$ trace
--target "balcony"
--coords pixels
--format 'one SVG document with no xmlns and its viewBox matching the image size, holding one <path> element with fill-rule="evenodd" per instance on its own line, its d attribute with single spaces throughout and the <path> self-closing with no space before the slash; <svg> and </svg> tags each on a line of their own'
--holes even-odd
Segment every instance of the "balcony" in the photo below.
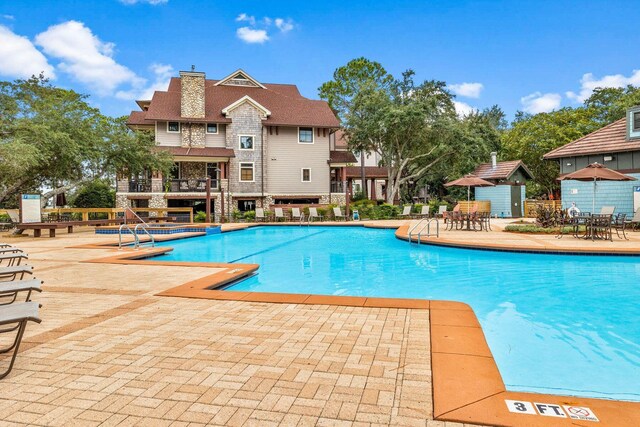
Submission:
<svg viewBox="0 0 640 427">
<path fill-rule="evenodd" d="M 201 179 L 175 179 L 165 180 L 164 187 L 165 191 L 170 192 L 206 192 L 206 178 Z M 219 191 L 219 180 L 213 179 L 211 181 L 211 191 Z"/>
<path fill-rule="evenodd" d="M 129 192 L 134 193 L 147 193 L 152 191 L 152 185 L 151 180 L 145 179 L 141 179 L 137 180 L 133 180 L 129 181 Z"/>
</svg>

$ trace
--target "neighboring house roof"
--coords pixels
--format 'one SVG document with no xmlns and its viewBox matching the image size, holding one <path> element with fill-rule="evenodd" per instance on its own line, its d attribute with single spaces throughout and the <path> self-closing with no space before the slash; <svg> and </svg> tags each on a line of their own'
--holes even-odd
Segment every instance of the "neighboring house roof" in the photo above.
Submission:
<svg viewBox="0 0 640 427">
<path fill-rule="evenodd" d="M 509 161 L 497 162 L 495 168 L 493 168 L 491 163 L 480 164 L 473 173 L 476 176 L 482 179 L 489 180 L 507 180 L 521 167 L 530 179 L 534 177 L 531 172 L 521 160 L 515 160 L 513 161 Z"/>
<path fill-rule="evenodd" d="M 197 122 L 230 123 L 230 119 L 223 114 L 222 110 L 246 96 L 250 98 L 270 112 L 269 117 L 262 122 L 266 125 L 279 126 L 307 126 L 335 128 L 339 127 L 339 123 L 326 101 L 308 99 L 301 96 L 296 86 L 292 85 L 272 84 L 263 84 L 264 88 L 251 86 L 217 85 L 218 81 L 214 80 L 205 80 L 205 117 L 200 119 L 188 118 L 181 117 L 181 85 L 180 78 L 172 78 L 167 91 L 155 91 L 147 112 L 138 112 L 144 114 L 144 119 L 151 120 Z"/>
<path fill-rule="evenodd" d="M 608 125 L 585 136 L 547 153 L 542 157 L 545 159 L 554 159 L 568 157 L 633 151 L 640 150 L 640 139 L 628 139 L 626 121 L 625 117 Z"/>
<path fill-rule="evenodd" d="M 356 163 L 357 161 L 354 155 L 349 151 L 336 150 L 338 151 L 330 151 L 330 163 Z"/>
<path fill-rule="evenodd" d="M 147 120 L 145 116 L 145 111 L 132 111 L 127 121 L 127 125 L 141 126 L 144 125 L 154 126 L 155 122 L 151 120 Z"/>
<path fill-rule="evenodd" d="M 335 147 L 338 148 L 344 148 L 348 147 L 348 142 L 347 137 L 344 131 L 345 130 L 340 129 L 335 132 Z"/>
<path fill-rule="evenodd" d="M 235 152 L 231 149 L 219 147 L 211 147 L 201 148 L 185 147 L 157 146 L 157 149 L 164 151 L 166 151 L 175 156 L 182 156 L 205 157 L 235 157 Z"/>
<path fill-rule="evenodd" d="M 388 178 L 388 169 L 384 167 L 365 166 L 365 178 Z M 347 178 L 356 178 L 356 179 L 361 177 L 361 166 L 354 166 L 352 167 L 346 167 L 346 172 Z"/>
</svg>

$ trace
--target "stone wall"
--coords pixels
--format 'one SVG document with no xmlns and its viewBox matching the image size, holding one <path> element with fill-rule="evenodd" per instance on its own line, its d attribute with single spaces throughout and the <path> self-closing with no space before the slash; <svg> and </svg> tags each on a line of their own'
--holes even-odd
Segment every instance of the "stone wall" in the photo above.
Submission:
<svg viewBox="0 0 640 427">
<path fill-rule="evenodd" d="M 181 175 L 182 179 L 202 179 L 206 178 L 206 162 L 181 162 Z"/>
<path fill-rule="evenodd" d="M 267 145 L 266 134 L 263 140 L 261 113 L 249 103 L 245 103 L 230 112 L 228 116 L 232 119 L 232 123 L 227 126 L 226 131 L 226 146 L 235 151 L 235 157 L 230 159 L 229 168 L 229 178 L 231 181 L 231 188 L 234 193 L 260 193 L 262 190 L 262 179 L 265 179 L 265 187 L 266 185 L 266 169 L 263 178 L 263 174 L 261 158 L 263 149 L 263 143 Z M 245 162 L 250 162 L 254 163 L 254 183 L 239 182 L 239 164 Z M 250 135 L 254 137 L 254 150 L 239 150 L 239 135 Z"/>
<path fill-rule="evenodd" d="M 205 118 L 205 74 L 200 72 L 180 72 L 181 84 L 181 116 L 185 118 Z"/>
<path fill-rule="evenodd" d="M 181 146 L 184 147 L 205 148 L 205 141 L 206 129 L 205 124 L 199 123 L 183 123 L 181 127 Z"/>
<path fill-rule="evenodd" d="M 130 200 L 128 199 L 126 195 L 118 194 L 116 196 L 116 200 L 115 207 L 123 209 L 131 206 Z"/>
</svg>

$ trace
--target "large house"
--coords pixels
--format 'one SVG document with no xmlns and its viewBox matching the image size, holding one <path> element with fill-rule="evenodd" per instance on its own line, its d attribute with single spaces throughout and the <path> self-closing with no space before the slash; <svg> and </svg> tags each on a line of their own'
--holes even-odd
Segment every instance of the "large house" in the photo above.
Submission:
<svg viewBox="0 0 640 427">
<path fill-rule="evenodd" d="M 589 164 L 597 162 L 609 168 L 637 178 L 639 181 L 606 181 L 598 182 L 595 211 L 599 212 L 602 206 L 616 206 L 616 213 L 625 213 L 630 216 L 640 207 L 640 105 L 627 110 L 625 117 L 613 123 L 570 143 L 551 151 L 544 155 L 544 159 L 559 161 L 561 177 L 565 175 L 585 167 Z M 573 201 L 582 211 L 590 211 L 592 207 L 593 183 L 570 180 L 562 180 L 561 185 L 563 207 L 568 208 Z"/>
<path fill-rule="evenodd" d="M 120 175 L 117 181 L 117 207 L 192 207 L 196 210 L 205 211 L 207 177 L 211 179 L 212 212 L 218 215 L 222 212 L 244 211 L 276 204 L 344 204 L 346 184 L 350 167 L 355 163 L 355 157 L 342 146 L 336 147 L 334 133 L 339 129 L 339 121 L 326 102 L 303 97 L 295 85 L 261 83 L 241 69 L 220 80 L 207 80 L 204 73 L 195 71 L 183 72 L 176 78 L 172 78 L 166 91 L 156 91 L 151 100 L 136 101 L 141 111 L 132 111 L 128 121 L 130 128 L 153 131 L 158 149 L 171 153 L 175 162 L 169 177 L 152 170 L 138 176 Z"/>
</svg>

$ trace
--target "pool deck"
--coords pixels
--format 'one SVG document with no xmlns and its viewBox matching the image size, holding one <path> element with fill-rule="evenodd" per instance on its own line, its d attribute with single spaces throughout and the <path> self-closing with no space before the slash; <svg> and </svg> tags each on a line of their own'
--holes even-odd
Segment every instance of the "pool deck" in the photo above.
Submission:
<svg viewBox="0 0 640 427">
<path fill-rule="evenodd" d="M 635 403 L 506 392 L 474 314 L 465 304 L 427 301 L 208 291 L 210 284 L 256 267 L 251 265 L 168 263 L 137 259 L 153 250 L 118 250 L 104 245 L 114 240 L 114 236 L 94 235 L 91 228 L 55 238 L 0 238 L 25 249 L 38 277 L 45 281 L 43 293 L 35 297 L 42 303 L 42 325 L 30 324 L 12 375 L 0 382 L 0 419 L 3 425 L 411 425 L 434 427 L 457 427 L 469 424 L 528 426 L 583 425 L 636 425 L 640 415 L 640 404 Z M 630 241 L 598 242 L 582 241 L 569 237 L 515 235 L 499 232 L 503 222 L 496 221 L 493 233 L 444 231 L 438 241 L 495 245 L 497 241 L 510 247 L 532 250 L 551 248 L 576 252 L 580 248 L 607 247 L 623 253 L 640 249 L 640 233 L 630 233 Z M 504 399 L 590 407 L 599 418 L 599 423 L 508 412 Z M 405 221 L 370 223 L 396 229 L 401 237 Z"/>
</svg>

